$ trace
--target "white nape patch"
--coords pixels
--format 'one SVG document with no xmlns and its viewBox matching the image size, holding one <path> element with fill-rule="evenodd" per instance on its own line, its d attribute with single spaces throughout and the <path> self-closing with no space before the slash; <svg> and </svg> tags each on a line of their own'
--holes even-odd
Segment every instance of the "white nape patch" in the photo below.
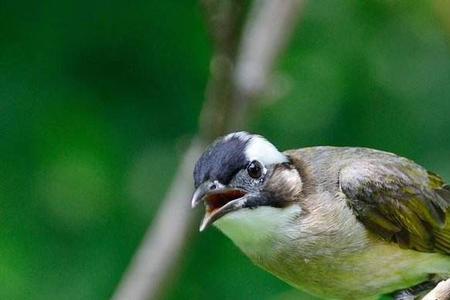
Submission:
<svg viewBox="0 0 450 300">
<path fill-rule="evenodd" d="M 286 226 L 290 227 L 290 222 L 301 213 L 301 207 L 295 204 L 285 208 L 278 208 L 267 206 L 260 206 L 254 209 L 250 209 L 246 208 L 231 212 L 227 214 L 213 224 L 218 228 L 236 244 L 244 253 L 249 254 L 265 253 L 271 249 L 271 245 L 275 240 L 280 238 L 280 232 L 283 232 L 282 228 Z"/>
<path fill-rule="evenodd" d="M 245 131 L 241 131 L 239 132 L 234 132 L 226 135 L 223 139 L 225 141 L 229 140 L 230 138 L 235 137 L 239 138 L 241 141 L 245 142 L 251 138 L 252 136 L 253 135 Z"/>
<path fill-rule="evenodd" d="M 228 134 L 223 138 L 224 142 L 233 137 L 237 137 L 244 142 L 248 142 L 245 151 L 246 156 L 249 161 L 256 160 L 260 162 L 265 166 L 289 161 L 288 160 L 287 157 L 279 151 L 278 151 L 276 147 L 262 136 L 242 131 Z"/>
<path fill-rule="evenodd" d="M 286 162 L 288 161 L 287 157 L 279 151 L 278 152 L 277 148 L 263 137 L 258 135 L 251 135 L 251 138 L 246 148 L 245 153 L 249 161 L 256 160 L 262 163 L 264 166 Z"/>
</svg>

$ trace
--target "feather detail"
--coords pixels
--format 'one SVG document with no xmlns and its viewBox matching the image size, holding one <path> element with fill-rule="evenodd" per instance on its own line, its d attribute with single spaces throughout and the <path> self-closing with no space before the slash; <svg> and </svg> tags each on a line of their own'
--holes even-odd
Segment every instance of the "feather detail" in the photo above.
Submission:
<svg viewBox="0 0 450 300">
<path fill-rule="evenodd" d="M 348 204 L 354 211 L 360 221 L 369 229 L 384 239 L 398 243 L 401 247 L 426 252 L 441 252 L 450 254 L 450 192 L 449 188 L 438 175 L 426 171 L 421 167 L 406 159 L 398 157 L 394 158 L 387 160 L 380 160 L 368 159 L 352 163 L 342 168 L 339 177 L 340 188 L 348 198 Z"/>
</svg>

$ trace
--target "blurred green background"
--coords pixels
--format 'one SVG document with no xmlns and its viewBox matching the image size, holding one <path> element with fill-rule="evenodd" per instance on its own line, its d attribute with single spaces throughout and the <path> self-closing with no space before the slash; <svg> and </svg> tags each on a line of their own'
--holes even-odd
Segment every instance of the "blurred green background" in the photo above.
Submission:
<svg viewBox="0 0 450 300">
<path fill-rule="evenodd" d="M 2 0 L 0 7 L 0 299 L 106 299 L 110 297 L 140 240 L 155 214 L 183 152 L 198 126 L 197 121 L 204 95 L 212 47 L 205 28 L 200 8 L 196 1 L 38 1 Z M 315 145 L 345 145 L 374 147 L 407 156 L 450 180 L 450 85 L 449 10 L 445 1 L 309 1 L 286 54 L 282 56 L 269 92 L 277 101 L 264 105 L 249 122 L 251 130 L 264 135 L 281 149 Z M 200 236 L 196 235 L 182 262 L 166 299 L 292 299 L 300 294 L 282 282 L 255 267 L 218 230 L 210 229 Z"/>
</svg>

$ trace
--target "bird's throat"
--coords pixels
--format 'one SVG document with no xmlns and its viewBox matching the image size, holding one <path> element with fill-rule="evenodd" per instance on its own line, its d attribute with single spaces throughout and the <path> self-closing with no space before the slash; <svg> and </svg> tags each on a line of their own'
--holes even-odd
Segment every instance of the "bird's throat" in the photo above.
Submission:
<svg viewBox="0 0 450 300">
<path fill-rule="evenodd" d="M 284 208 L 278 208 L 267 206 L 261 206 L 254 209 L 250 209 L 246 208 L 235 211 L 228 214 L 216 221 L 215 225 L 227 236 L 245 253 L 249 256 L 258 255 L 262 254 L 267 255 L 268 247 L 277 241 L 282 235 L 283 228 L 288 227 L 290 222 L 295 216 L 300 214 L 301 210 L 300 206 L 294 204 Z"/>
</svg>

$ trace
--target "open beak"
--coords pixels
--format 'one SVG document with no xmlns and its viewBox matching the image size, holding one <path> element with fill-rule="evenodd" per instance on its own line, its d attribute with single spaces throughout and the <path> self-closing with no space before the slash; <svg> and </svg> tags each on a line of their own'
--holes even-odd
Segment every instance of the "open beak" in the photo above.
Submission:
<svg viewBox="0 0 450 300">
<path fill-rule="evenodd" d="M 237 209 L 242 208 L 245 202 L 245 197 L 247 192 L 242 189 L 237 188 L 227 187 L 217 182 L 212 183 L 208 181 L 199 186 L 192 197 L 192 207 L 197 206 L 200 202 L 204 202 L 206 211 L 199 230 L 202 231 L 207 227 L 226 214 Z"/>
</svg>

